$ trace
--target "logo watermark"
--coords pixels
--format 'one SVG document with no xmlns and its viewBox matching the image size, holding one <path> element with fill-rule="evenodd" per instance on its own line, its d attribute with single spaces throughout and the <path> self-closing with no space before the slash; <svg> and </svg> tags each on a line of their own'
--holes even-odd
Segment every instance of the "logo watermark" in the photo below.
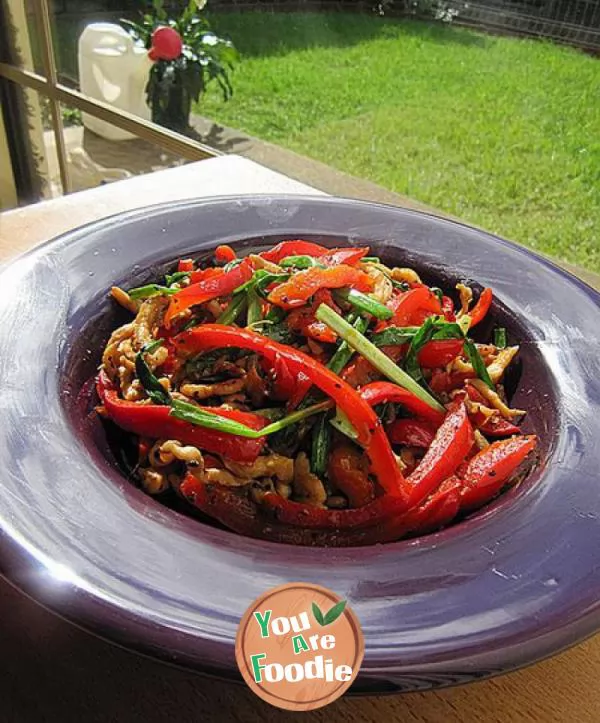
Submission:
<svg viewBox="0 0 600 723">
<path fill-rule="evenodd" d="M 290 583 L 270 590 L 251 604 L 241 621 L 236 640 L 236 659 L 244 680 L 255 693 L 274 706 L 290 710 L 313 710 L 324 706 L 338 698 L 348 689 L 357 676 L 364 654 L 364 642 L 359 622 L 347 602 L 328 589 L 308 583 Z"/>
</svg>

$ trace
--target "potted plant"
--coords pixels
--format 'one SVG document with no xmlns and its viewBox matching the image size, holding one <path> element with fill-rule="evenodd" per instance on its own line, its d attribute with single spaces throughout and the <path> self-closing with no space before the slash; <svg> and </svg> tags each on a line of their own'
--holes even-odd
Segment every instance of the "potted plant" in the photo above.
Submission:
<svg viewBox="0 0 600 723">
<path fill-rule="evenodd" d="M 137 23 L 127 20 L 121 20 L 122 24 L 135 40 L 144 44 L 153 63 L 149 76 L 146 93 L 154 122 L 176 131 L 186 133 L 190 131 L 189 119 L 192 103 L 197 102 L 211 81 L 216 81 L 226 101 L 232 96 L 230 73 L 239 56 L 231 41 L 218 36 L 212 30 L 210 24 L 200 13 L 205 7 L 208 0 L 189 0 L 176 17 L 170 17 L 165 8 L 163 0 L 153 0 L 151 12 L 144 14 L 141 22 Z"/>
</svg>

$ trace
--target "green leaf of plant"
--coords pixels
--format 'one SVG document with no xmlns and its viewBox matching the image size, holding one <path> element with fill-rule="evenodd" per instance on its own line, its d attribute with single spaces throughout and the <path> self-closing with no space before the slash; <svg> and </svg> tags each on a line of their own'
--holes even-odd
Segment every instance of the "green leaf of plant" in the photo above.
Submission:
<svg viewBox="0 0 600 723">
<path fill-rule="evenodd" d="M 313 615 L 318 623 L 322 626 L 324 626 L 325 625 L 323 613 L 315 602 L 313 602 L 312 605 L 312 609 Z"/>
<path fill-rule="evenodd" d="M 324 621 L 323 625 L 328 625 L 332 623 L 339 618 L 342 614 L 346 606 L 347 602 L 346 600 L 342 600 L 331 608 L 324 616 Z"/>
</svg>

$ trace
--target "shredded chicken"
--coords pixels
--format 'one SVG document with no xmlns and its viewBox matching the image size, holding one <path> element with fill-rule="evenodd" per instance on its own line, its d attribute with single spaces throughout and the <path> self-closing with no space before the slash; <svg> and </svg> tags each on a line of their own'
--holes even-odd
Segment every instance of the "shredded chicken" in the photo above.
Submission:
<svg viewBox="0 0 600 723">
<path fill-rule="evenodd" d="M 241 478 L 234 475 L 230 472 L 224 469 L 210 468 L 206 468 L 204 474 L 204 480 L 208 483 L 213 483 L 233 487 L 240 487 L 249 484 L 249 480 L 246 478 Z"/>
<path fill-rule="evenodd" d="M 498 414 L 498 410 L 494 409 L 476 402 L 466 399 L 465 403 L 468 413 L 473 415 L 479 413 L 480 413 L 484 416 L 486 420 Z"/>
<path fill-rule="evenodd" d="M 484 449 L 489 446 L 489 442 L 487 440 L 479 430 L 475 429 L 474 432 L 474 439 L 477 446 L 480 450 Z"/>
<path fill-rule="evenodd" d="M 111 289 L 111 296 L 124 308 L 134 314 L 137 314 L 139 307 L 139 302 L 131 298 L 127 292 L 117 286 L 113 286 Z"/>
<path fill-rule="evenodd" d="M 380 270 L 376 264 L 367 263 L 362 265 L 363 270 L 374 280 L 374 287 L 371 294 L 376 300 L 383 304 L 387 303 L 391 297 L 393 292 L 393 285 L 390 279 Z"/>
<path fill-rule="evenodd" d="M 421 283 L 421 280 L 419 276 L 413 269 L 407 268 L 402 268 L 396 267 L 392 269 L 391 274 L 392 279 L 399 282 L 410 283 Z"/>
<path fill-rule="evenodd" d="M 219 317 L 223 310 L 221 304 L 215 299 L 206 302 L 206 308 L 212 315 L 216 319 Z"/>
<path fill-rule="evenodd" d="M 448 372 L 453 372 L 469 374 L 474 374 L 474 369 L 470 362 L 465 361 L 459 357 L 456 357 L 447 367 Z"/>
<path fill-rule="evenodd" d="M 484 382 L 478 379 L 474 379 L 470 381 L 473 386 L 492 406 L 498 410 L 503 417 L 510 419 L 524 415 L 526 412 L 523 410 L 509 408 L 497 393 L 489 388 Z"/>
<path fill-rule="evenodd" d="M 310 464 L 307 456 L 303 451 L 297 455 L 294 467 L 294 476 L 293 485 L 294 495 L 297 500 L 313 506 L 323 507 L 327 498 L 327 494 L 321 480 L 316 476 L 310 472 Z"/>
<path fill-rule="evenodd" d="M 239 378 L 235 379 L 211 384 L 193 384 L 189 383 L 183 384 L 180 388 L 180 392 L 186 396 L 191 397 L 197 400 L 203 400 L 215 396 L 225 396 L 238 393 L 244 389 L 245 383 L 245 378 Z"/>
<path fill-rule="evenodd" d="M 499 350 L 498 354 L 494 361 L 487 367 L 488 372 L 493 382 L 498 383 L 502 377 L 507 367 L 508 367 L 519 350 L 519 346 L 512 346 L 514 347 L 509 347 Z"/>
<path fill-rule="evenodd" d="M 272 262 L 267 260 L 260 256 L 255 254 L 250 254 L 248 257 L 251 262 L 252 262 L 255 269 L 264 269 L 269 272 L 274 273 L 282 273 L 283 269 L 278 265 Z"/>
<path fill-rule="evenodd" d="M 473 293 L 471 288 L 461 283 L 459 283 L 455 286 L 459 293 L 459 297 L 461 305 L 461 307 L 457 314 L 457 318 L 463 315 L 468 314 L 471 302 L 473 297 Z"/>
<path fill-rule="evenodd" d="M 151 495 L 155 495 L 159 494 L 167 489 L 169 485 L 167 477 L 163 472 L 150 468 L 139 468 L 138 473 L 143 487 L 146 492 Z"/>
<path fill-rule="evenodd" d="M 147 299 L 142 303 L 134 322 L 133 346 L 136 351 L 141 350 L 144 345 L 155 340 L 153 333 L 155 327 L 159 326 L 167 306 L 169 302 L 167 298 L 162 296 L 156 296 Z M 148 355 L 149 364 L 153 355 Z"/>
<path fill-rule="evenodd" d="M 102 358 L 102 363 L 105 371 L 111 380 L 115 380 L 119 366 L 121 366 L 121 360 L 122 352 L 121 345 L 125 340 L 129 340 L 133 333 L 135 323 L 131 322 L 115 330 L 111 336 L 104 351 Z"/>
<path fill-rule="evenodd" d="M 197 469 L 204 469 L 204 461 L 202 453 L 196 447 L 189 445 L 185 446 L 177 440 L 172 440 L 160 441 L 157 444 L 158 446 L 158 456 L 161 463 L 167 465 L 176 460 L 182 461 Z"/>
<path fill-rule="evenodd" d="M 495 358 L 499 351 L 497 347 L 491 344 L 482 344 L 476 343 L 475 345 L 478 351 L 484 360 L 493 359 Z"/>
<path fill-rule="evenodd" d="M 290 498 L 292 493 L 292 486 L 289 484 L 284 484 L 280 482 L 275 482 L 275 491 L 281 496 L 285 499 Z"/>
<path fill-rule="evenodd" d="M 286 484 L 291 483 L 294 478 L 294 461 L 292 458 L 277 454 L 272 454 L 264 456 L 260 456 L 252 463 L 238 463 L 228 459 L 224 459 L 225 466 L 238 477 L 249 479 L 254 479 L 264 477 L 273 477 Z"/>
</svg>

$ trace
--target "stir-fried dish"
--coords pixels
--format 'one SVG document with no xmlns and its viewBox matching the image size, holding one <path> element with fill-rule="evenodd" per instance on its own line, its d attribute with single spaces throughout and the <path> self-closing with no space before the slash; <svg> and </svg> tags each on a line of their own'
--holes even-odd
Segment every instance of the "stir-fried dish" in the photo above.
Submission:
<svg viewBox="0 0 600 723">
<path fill-rule="evenodd" d="M 426 285 L 412 268 L 390 268 L 365 247 L 330 249 L 308 241 L 284 241 L 267 251 L 238 258 L 230 246 L 221 246 L 200 264 L 184 258 L 162 284 L 112 290 L 113 298 L 134 315 L 133 320 L 114 331 L 105 348 L 97 384 L 100 401 L 98 412 L 135 437 L 138 453 L 133 475 L 149 495 L 177 495 L 188 507 L 245 536 L 296 544 L 346 546 L 386 542 L 438 530 L 488 502 L 521 476 L 538 439 L 522 433 L 517 423 L 526 412 L 509 407 L 503 386 L 504 374 L 518 352 L 503 328 L 495 328 L 490 343 L 474 343 L 469 331 L 484 319 L 492 302 L 492 289 L 486 288 L 478 294 L 462 283 L 450 292 Z"/>
</svg>

